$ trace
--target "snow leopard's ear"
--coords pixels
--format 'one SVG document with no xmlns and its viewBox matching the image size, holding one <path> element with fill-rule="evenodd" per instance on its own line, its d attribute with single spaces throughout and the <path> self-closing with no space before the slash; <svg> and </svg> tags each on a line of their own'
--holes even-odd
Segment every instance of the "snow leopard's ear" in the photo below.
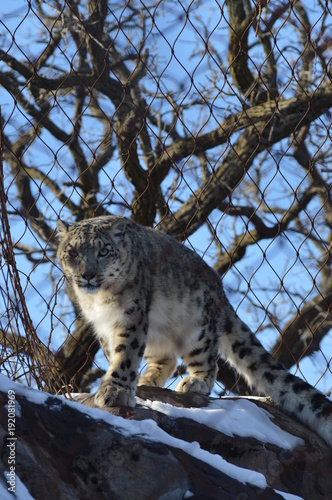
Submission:
<svg viewBox="0 0 332 500">
<path fill-rule="evenodd" d="M 69 225 L 59 219 L 58 218 L 57 224 L 58 236 L 58 240 L 62 240 L 64 238 L 68 231 Z"/>
<path fill-rule="evenodd" d="M 128 219 L 120 217 L 112 224 L 113 235 L 117 238 L 121 240 L 123 239 L 128 228 Z"/>
</svg>

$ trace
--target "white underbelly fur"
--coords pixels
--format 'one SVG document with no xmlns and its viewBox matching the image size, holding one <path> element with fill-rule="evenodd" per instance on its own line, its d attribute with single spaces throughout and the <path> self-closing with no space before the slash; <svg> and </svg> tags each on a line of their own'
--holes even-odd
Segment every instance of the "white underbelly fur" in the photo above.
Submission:
<svg viewBox="0 0 332 500">
<path fill-rule="evenodd" d="M 174 300 L 166 300 L 164 296 L 155 294 L 150 310 L 148 318 L 148 334 L 147 345 L 161 354 L 176 353 L 180 356 L 193 347 L 200 333 L 198 326 L 199 317 L 196 317 L 188 313 L 193 308 L 187 307 L 185 303 Z M 106 339 L 110 350 L 113 343 L 112 326 L 123 322 L 123 318 L 124 304 L 118 305 L 115 302 L 105 303 L 97 293 L 91 301 L 91 295 L 81 294 L 80 300 L 81 306 L 85 303 L 86 307 L 82 307 L 83 314 L 88 321 L 94 324 L 96 336 Z"/>
<path fill-rule="evenodd" d="M 150 309 L 149 318 L 148 343 L 152 346 L 159 350 L 170 353 L 175 352 L 179 355 L 185 352 L 188 352 L 188 348 L 193 345 L 199 333 L 198 324 L 198 319 L 189 315 L 188 312 L 189 308 L 185 307 L 185 304 L 174 300 L 167 300 L 163 297 L 155 296 Z"/>
</svg>

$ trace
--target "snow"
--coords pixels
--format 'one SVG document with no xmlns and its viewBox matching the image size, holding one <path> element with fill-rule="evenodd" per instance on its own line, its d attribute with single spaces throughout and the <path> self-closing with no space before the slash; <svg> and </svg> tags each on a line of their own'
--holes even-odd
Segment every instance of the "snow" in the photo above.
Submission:
<svg viewBox="0 0 332 500">
<path fill-rule="evenodd" d="M 9 493 L 10 492 L 6 489 L 0 481 L 0 499 L 3 500 L 13 500 L 14 497 L 17 500 L 36 500 L 30 494 L 28 490 L 24 484 L 20 479 L 16 473 L 15 476 L 15 494 Z M 5 481 L 7 482 L 8 477 L 6 476 L 10 473 L 8 471 L 4 471 Z"/>
<path fill-rule="evenodd" d="M 184 494 L 184 497 L 182 498 L 186 499 L 191 497 L 195 495 L 189 490 Z"/>
<path fill-rule="evenodd" d="M 169 446 L 181 449 L 190 455 L 208 464 L 244 484 L 251 483 L 262 489 L 267 488 L 267 483 L 263 474 L 231 464 L 221 457 L 213 454 L 201 448 L 198 442 L 188 442 L 171 436 L 157 426 L 156 422 L 149 419 L 141 421 L 129 420 L 111 414 L 97 408 L 90 408 L 80 403 L 64 399 L 62 396 L 53 396 L 21 385 L 11 381 L 4 376 L 0 374 L 0 385 L 3 391 L 14 390 L 16 394 L 22 395 L 30 401 L 39 404 L 44 404 L 51 397 L 56 397 L 62 404 L 66 404 L 75 409 L 82 412 L 88 417 L 106 422 L 111 425 L 124 435 L 129 437 L 138 436 L 150 441 L 162 443 Z M 277 439 L 278 444 L 282 443 L 290 449 L 300 443 L 298 439 L 281 430 L 271 422 L 266 412 L 245 399 L 237 401 L 227 400 L 214 401 L 206 408 L 193 408 L 189 409 L 177 408 L 165 403 L 141 401 L 137 398 L 139 403 L 167 414 L 175 418 L 183 417 L 190 418 L 228 434 L 249 435 L 273 442 L 271 439 Z M 16 493 L 22 496 L 15 496 L 19 500 L 25 500 L 30 497 L 23 493 L 24 485 L 18 480 Z M 299 499 L 299 497 L 278 492 L 289 500 Z M 0 499 L 13 498 L 1 494 L 3 487 L 0 482 Z M 62 405 L 54 405 L 59 409 Z"/>
<path fill-rule="evenodd" d="M 1 500 L 13 500 L 13 496 L 4 485 L 0 480 L 0 496 Z M 6 483 L 6 478 L 5 481 Z M 22 500 L 24 500 L 23 498 Z"/>
<path fill-rule="evenodd" d="M 280 495 L 286 500 L 303 500 L 303 498 L 293 494 L 283 492 L 275 489 L 274 491 Z"/>
<path fill-rule="evenodd" d="M 284 449 L 291 450 L 304 443 L 302 439 L 294 436 L 281 429 L 271 421 L 271 415 L 265 410 L 260 408 L 249 400 L 242 398 L 235 400 L 225 398 L 212 401 L 208 407 L 198 408 L 181 408 L 157 401 L 142 400 L 137 398 L 140 405 L 144 406 L 163 413 L 174 418 L 188 418 L 230 436 L 237 435 L 243 437 L 249 436 L 257 439 L 263 442 L 268 442 L 276 445 Z"/>
</svg>

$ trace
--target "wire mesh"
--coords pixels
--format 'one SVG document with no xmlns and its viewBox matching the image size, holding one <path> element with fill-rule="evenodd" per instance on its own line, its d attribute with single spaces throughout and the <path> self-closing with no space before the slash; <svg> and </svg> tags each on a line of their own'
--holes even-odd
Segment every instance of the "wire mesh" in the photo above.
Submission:
<svg viewBox="0 0 332 500">
<path fill-rule="evenodd" d="M 332 385 L 331 362 L 332 351 L 330 306 L 332 301 L 330 246 L 332 233 L 331 160 L 331 12 L 327 2 L 253 2 L 242 0 L 217 1 L 109 2 L 104 0 L 22 1 L 1 8 L 0 33 L 1 171 L 0 340 L 0 371 L 11 378 L 47 391 L 91 390 L 105 368 L 103 355 L 89 325 L 85 324 L 65 286 L 56 261 L 56 222 L 59 217 L 70 222 L 107 213 L 126 215 L 147 226 L 155 226 L 189 245 L 220 273 L 231 303 L 264 344 L 285 366 L 328 394 Z M 245 392 L 245 388 L 221 357 L 218 378 L 224 391 Z"/>
</svg>

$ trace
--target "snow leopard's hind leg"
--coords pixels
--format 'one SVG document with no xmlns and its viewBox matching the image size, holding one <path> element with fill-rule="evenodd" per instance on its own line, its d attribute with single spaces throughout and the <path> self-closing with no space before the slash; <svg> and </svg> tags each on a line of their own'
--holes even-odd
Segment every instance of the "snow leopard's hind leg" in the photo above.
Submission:
<svg viewBox="0 0 332 500">
<path fill-rule="evenodd" d="M 191 346 L 191 350 L 182 356 L 187 368 L 189 375 L 183 378 L 176 387 L 176 391 L 181 392 L 195 392 L 206 395 L 210 394 L 210 393 L 213 388 L 217 373 L 218 372 L 217 361 L 219 354 L 219 335 L 215 335 L 214 328 L 212 332 L 208 326 L 203 326 L 196 342 Z"/>
</svg>

